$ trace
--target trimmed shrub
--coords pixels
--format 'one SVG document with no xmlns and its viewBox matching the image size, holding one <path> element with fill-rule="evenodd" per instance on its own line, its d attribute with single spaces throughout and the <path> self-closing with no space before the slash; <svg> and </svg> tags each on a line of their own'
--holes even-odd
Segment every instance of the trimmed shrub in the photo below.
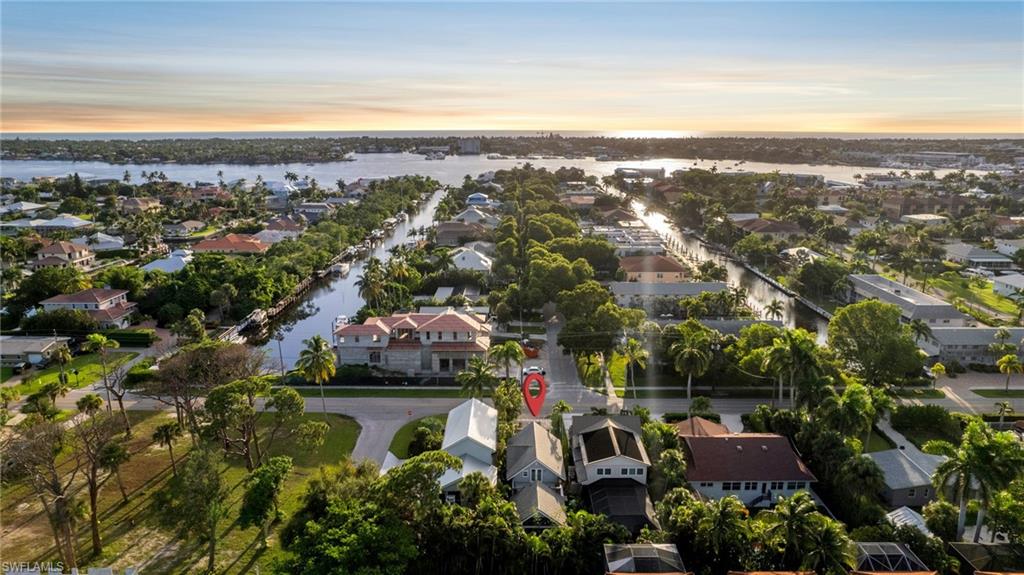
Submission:
<svg viewBox="0 0 1024 575">
<path fill-rule="evenodd" d="M 117 341 L 122 347 L 149 347 L 159 339 L 154 329 L 142 328 L 136 328 L 134 329 L 120 329 L 108 331 L 105 335 L 110 339 Z"/>
<path fill-rule="evenodd" d="M 668 412 L 663 414 L 662 418 L 665 423 L 673 424 L 687 420 L 691 415 L 684 412 Z M 691 416 L 700 417 L 716 423 L 721 423 L 721 418 L 720 414 L 711 412 L 695 412 Z"/>
</svg>

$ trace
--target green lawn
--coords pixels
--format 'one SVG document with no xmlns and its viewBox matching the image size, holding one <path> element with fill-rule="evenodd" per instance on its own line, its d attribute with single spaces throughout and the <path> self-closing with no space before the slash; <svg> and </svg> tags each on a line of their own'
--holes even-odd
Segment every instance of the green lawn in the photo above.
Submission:
<svg viewBox="0 0 1024 575">
<path fill-rule="evenodd" d="M 605 388 L 601 366 L 597 357 L 592 357 L 588 363 L 587 358 L 582 357 L 577 360 L 577 368 L 581 381 L 585 386 L 594 390 L 603 392 Z"/>
<path fill-rule="evenodd" d="M 190 233 L 189 238 L 196 238 L 208 236 L 214 233 L 219 230 L 219 227 L 215 226 L 208 225 L 201 230 L 194 232 Z"/>
<path fill-rule="evenodd" d="M 452 398 L 465 397 L 460 389 L 435 389 L 418 387 L 404 388 L 394 388 L 382 387 L 378 389 L 369 389 L 365 388 L 351 389 L 326 387 L 323 392 L 326 397 L 356 398 L 361 397 L 378 397 L 382 398 L 393 397 L 420 398 Z M 316 398 L 320 397 L 320 390 L 312 388 L 302 388 L 296 390 L 304 397 L 311 397 Z"/>
<path fill-rule="evenodd" d="M 99 502 L 105 551 L 100 558 L 91 558 L 91 539 L 87 521 L 82 521 L 78 531 L 79 557 L 92 565 L 111 565 L 117 573 L 125 567 L 150 562 L 145 573 L 204 573 L 206 547 L 198 541 L 181 539 L 161 524 L 159 507 L 154 496 L 164 488 L 171 476 L 171 465 L 167 450 L 152 444 L 151 435 L 158 424 L 170 420 L 170 416 L 162 412 L 130 412 L 135 430 L 128 449 L 134 455 L 122 468 L 121 474 L 129 495 L 128 505 L 122 504 L 120 494 L 113 479 L 101 490 Z M 274 526 L 268 548 L 260 548 L 258 528 L 240 529 L 237 520 L 247 472 L 239 458 L 231 458 L 223 466 L 223 477 L 232 491 L 226 500 L 229 510 L 221 524 L 217 552 L 217 572 L 227 574 L 273 572 L 273 563 L 286 555 L 280 548 L 278 535 L 282 522 Z M 50 527 L 36 498 L 23 482 L 6 484 L 0 511 L 6 530 L 4 536 L 4 557 L 32 562 L 56 561 Z M 330 414 L 331 427 L 322 447 L 312 450 L 302 450 L 286 439 L 277 442 L 269 451 L 268 456 L 285 454 L 293 458 L 294 468 L 285 483 L 280 502 L 285 521 L 298 509 L 307 481 L 317 475 L 319 467 L 337 465 L 351 453 L 360 431 L 359 425 L 347 417 Z M 180 462 L 191 448 L 191 441 L 184 436 L 174 444 L 174 455 Z M 319 421 L 322 414 L 312 413 L 303 417 Z"/>
<path fill-rule="evenodd" d="M 970 391 L 983 397 L 990 398 L 1024 398 L 1024 390 L 1020 389 L 1011 389 L 1008 391 L 1001 389 L 978 389 L 972 388 Z"/>
<path fill-rule="evenodd" d="M 912 399 L 941 399 L 946 397 L 944 393 L 940 390 L 928 388 L 905 388 L 896 391 L 896 396 L 901 398 Z"/>
<path fill-rule="evenodd" d="M 968 302 L 986 307 L 1005 314 L 1016 315 L 1017 309 L 1012 299 L 994 293 L 992 281 L 984 280 L 984 287 L 975 286 L 974 280 L 967 280 L 960 278 L 956 279 L 940 276 L 932 279 L 930 284 L 950 295 L 959 297 Z M 962 284 L 966 283 L 967 287 Z"/>
<path fill-rule="evenodd" d="M 404 459 L 408 458 L 408 451 L 409 445 L 413 438 L 413 434 L 420 425 L 423 420 L 431 417 L 440 419 L 443 423 L 447 421 L 447 413 L 440 413 L 442 414 L 431 415 L 418 418 L 410 421 L 404 425 L 397 431 L 392 440 L 389 447 L 389 451 L 399 458 Z"/>
<path fill-rule="evenodd" d="M 0 370 L 0 382 L 4 382 L 11 378 L 14 374 L 12 368 L 8 367 L 2 367 Z"/>
<path fill-rule="evenodd" d="M 884 436 L 874 427 L 870 436 L 869 436 L 867 444 L 863 446 L 865 452 L 876 452 L 891 449 L 895 446 L 888 438 Z"/>
<path fill-rule="evenodd" d="M 625 357 L 617 353 L 613 353 L 609 362 L 608 369 L 611 380 L 618 396 L 622 397 L 624 391 L 627 383 L 628 371 L 627 361 Z"/>
<path fill-rule="evenodd" d="M 89 386 L 102 378 L 102 366 L 98 354 L 86 354 L 75 357 L 65 368 L 70 386 L 75 388 Z M 42 370 L 33 370 L 28 373 L 23 381 L 15 387 L 22 396 L 26 397 L 40 390 L 47 384 L 59 380 L 60 367 L 55 364 Z M 108 370 L 137 356 L 137 352 L 118 352 L 108 352 Z M 70 372 L 76 369 L 80 372 L 76 375 Z"/>
</svg>

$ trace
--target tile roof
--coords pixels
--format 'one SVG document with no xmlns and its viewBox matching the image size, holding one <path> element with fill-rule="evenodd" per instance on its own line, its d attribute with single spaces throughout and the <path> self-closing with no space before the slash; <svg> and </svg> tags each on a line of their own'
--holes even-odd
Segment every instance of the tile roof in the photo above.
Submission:
<svg viewBox="0 0 1024 575">
<path fill-rule="evenodd" d="M 119 289 L 91 288 L 71 294 L 62 294 L 46 299 L 39 303 L 44 304 L 81 303 L 102 303 L 119 296 L 126 295 L 129 291 Z"/>
<path fill-rule="evenodd" d="M 787 438 L 772 434 L 734 434 L 730 435 L 709 437 L 693 436 L 684 437 L 689 458 L 686 476 L 688 481 L 796 480 L 816 481 L 815 477 L 795 452 Z"/>
<path fill-rule="evenodd" d="M 683 273 L 688 269 L 675 259 L 661 255 L 650 255 L 646 256 L 631 256 L 620 258 L 619 267 L 627 272 L 667 272 L 674 273 L 678 272 Z"/>
<path fill-rule="evenodd" d="M 108 321 L 114 321 L 120 319 L 133 312 L 136 307 L 136 302 L 123 302 L 113 306 L 98 310 L 88 310 L 89 315 L 100 322 Z"/>
<path fill-rule="evenodd" d="M 723 425 L 698 416 L 694 416 L 675 424 L 678 436 L 716 436 L 727 435 L 731 433 L 727 427 Z"/>
<path fill-rule="evenodd" d="M 193 250 L 198 252 L 205 251 L 229 251 L 251 253 L 259 253 L 267 250 L 269 246 L 250 236 L 245 234 L 228 234 L 221 238 L 202 240 L 194 246 Z"/>
<path fill-rule="evenodd" d="M 563 460 L 562 445 L 559 440 L 538 422 L 532 421 L 507 441 L 506 456 L 506 479 L 510 480 L 526 467 L 536 461 L 540 463 L 561 479 L 565 479 Z"/>
</svg>

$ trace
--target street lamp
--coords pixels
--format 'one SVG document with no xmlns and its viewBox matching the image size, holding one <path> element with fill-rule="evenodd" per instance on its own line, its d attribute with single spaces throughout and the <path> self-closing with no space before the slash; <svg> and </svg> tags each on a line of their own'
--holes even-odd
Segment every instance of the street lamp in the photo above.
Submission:
<svg viewBox="0 0 1024 575">
<path fill-rule="evenodd" d="M 76 388 L 80 387 L 79 370 L 76 368 L 71 370 L 71 373 L 75 375 L 76 379 Z"/>
</svg>

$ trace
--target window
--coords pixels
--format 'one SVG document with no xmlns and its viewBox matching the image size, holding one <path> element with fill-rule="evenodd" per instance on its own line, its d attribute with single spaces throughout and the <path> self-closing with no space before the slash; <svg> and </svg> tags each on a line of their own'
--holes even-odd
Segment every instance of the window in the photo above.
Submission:
<svg viewBox="0 0 1024 575">
<path fill-rule="evenodd" d="M 604 474 L 604 469 L 602 468 L 597 468 L 596 470 L 596 474 L 599 476 L 603 476 Z"/>
<path fill-rule="evenodd" d="M 354 337 L 354 341 L 355 343 L 359 343 L 359 336 L 357 335 L 355 336 Z"/>
<path fill-rule="evenodd" d="M 799 489 L 803 489 L 806 488 L 806 483 L 804 482 L 798 482 L 797 484 L 797 488 Z"/>
<path fill-rule="evenodd" d="M 345 338 L 342 336 L 338 336 L 338 343 L 340 344 L 344 344 L 345 342 Z"/>
<path fill-rule="evenodd" d="M 381 363 L 381 353 L 378 351 L 374 351 L 369 353 L 369 363 Z"/>
<path fill-rule="evenodd" d="M 531 480 L 538 482 L 543 480 L 543 469 L 531 469 Z"/>
<path fill-rule="evenodd" d="M 441 331 L 437 332 L 437 339 L 438 341 L 442 341 L 443 340 L 442 333 L 443 332 L 439 332 Z"/>
<path fill-rule="evenodd" d="M 372 341 L 375 342 L 379 342 L 380 340 L 380 338 L 378 334 L 374 334 L 372 337 Z"/>
<path fill-rule="evenodd" d="M 797 487 L 797 483 L 792 481 L 791 482 L 787 482 L 786 489 L 789 490 L 795 490 Z"/>
<path fill-rule="evenodd" d="M 757 482 L 745 482 L 744 484 L 744 488 L 743 488 L 745 491 L 756 490 L 758 486 Z"/>
<path fill-rule="evenodd" d="M 925 487 L 923 494 L 924 497 L 929 497 L 930 495 L 930 489 L 926 488 Z"/>
<path fill-rule="evenodd" d="M 430 332 L 428 331 L 426 332 L 425 333 L 425 337 L 428 342 L 431 338 Z"/>
<path fill-rule="evenodd" d="M 700 487 L 713 487 L 713 483 L 711 482 L 701 482 L 700 485 Z"/>
<path fill-rule="evenodd" d="M 633 470 L 628 468 L 622 468 L 621 471 L 621 475 L 629 475 L 633 473 Z"/>
<path fill-rule="evenodd" d="M 907 494 L 908 497 L 915 497 L 916 495 L 916 489 L 914 488 L 910 488 L 912 489 L 908 489 Z"/>
<path fill-rule="evenodd" d="M 741 488 L 741 482 L 723 482 L 723 488 L 722 486 L 723 491 L 739 491 Z"/>
<path fill-rule="evenodd" d="M 524 470 L 522 473 L 522 477 L 528 477 L 529 473 L 527 470 Z"/>
<path fill-rule="evenodd" d="M 656 274 L 656 278 L 661 279 L 664 277 L 663 274 L 664 273 L 659 272 L 657 273 Z"/>
<path fill-rule="evenodd" d="M 773 490 L 779 490 L 783 489 L 783 482 L 779 481 L 772 481 L 771 484 L 770 488 Z"/>
<path fill-rule="evenodd" d="M 612 475 L 612 471 L 611 468 L 604 468 L 605 475 L 608 476 Z"/>
</svg>

